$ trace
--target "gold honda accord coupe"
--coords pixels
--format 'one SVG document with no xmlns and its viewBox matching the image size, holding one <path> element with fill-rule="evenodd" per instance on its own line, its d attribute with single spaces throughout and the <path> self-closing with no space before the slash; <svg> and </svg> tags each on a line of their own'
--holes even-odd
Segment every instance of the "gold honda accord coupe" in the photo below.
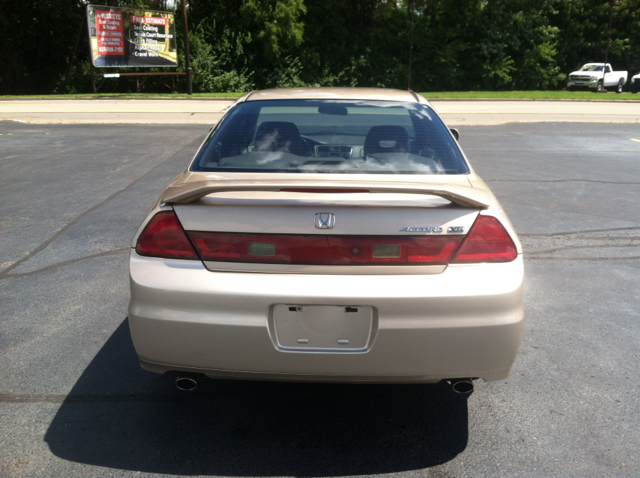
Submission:
<svg viewBox="0 0 640 478">
<path fill-rule="evenodd" d="M 156 373 L 177 372 L 179 388 L 192 389 L 196 377 L 335 382 L 451 382 L 457 391 L 470 392 L 474 378 L 492 381 L 507 378 L 518 351 L 523 323 L 522 293 L 523 271 L 522 247 L 512 226 L 490 189 L 474 172 L 457 142 L 458 131 L 448 129 L 423 97 L 409 91 L 366 88 L 295 88 L 254 91 L 239 98 L 211 130 L 187 169 L 166 188 L 135 235 L 131 249 L 129 324 L 142 368 Z"/>
</svg>

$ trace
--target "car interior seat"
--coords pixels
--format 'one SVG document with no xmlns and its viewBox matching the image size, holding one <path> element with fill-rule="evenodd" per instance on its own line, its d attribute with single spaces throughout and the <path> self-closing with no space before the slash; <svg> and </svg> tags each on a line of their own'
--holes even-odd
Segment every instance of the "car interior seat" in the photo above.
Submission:
<svg viewBox="0 0 640 478">
<path fill-rule="evenodd" d="M 307 156 L 308 149 L 303 140 L 296 125 L 290 122 L 274 121 L 266 121 L 261 123 L 256 132 L 255 141 L 255 151 L 271 151 L 288 152 L 296 155 Z"/>
<path fill-rule="evenodd" d="M 364 144 L 364 154 L 387 153 L 406 152 L 410 152 L 409 139 L 409 135 L 404 127 L 395 125 L 379 125 L 371 128 L 367 133 Z"/>
</svg>

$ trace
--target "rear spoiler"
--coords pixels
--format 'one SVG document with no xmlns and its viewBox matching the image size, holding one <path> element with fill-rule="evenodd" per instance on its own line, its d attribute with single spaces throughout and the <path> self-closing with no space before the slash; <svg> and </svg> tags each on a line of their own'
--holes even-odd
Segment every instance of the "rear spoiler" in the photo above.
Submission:
<svg viewBox="0 0 640 478">
<path fill-rule="evenodd" d="M 207 195 L 220 192 L 257 191 L 263 191 L 278 192 L 282 190 L 300 189 L 308 189 L 317 192 L 324 190 L 333 191 L 337 189 L 347 192 L 351 189 L 357 191 L 366 191 L 370 193 L 393 193 L 427 195 L 437 196 L 446 199 L 459 206 L 464 207 L 487 209 L 491 203 L 490 194 L 484 189 L 465 186 L 441 184 L 435 185 L 415 183 L 385 182 L 291 180 L 272 181 L 268 180 L 237 181 L 214 180 L 216 181 L 197 181 L 171 184 L 164 192 L 161 198 L 161 203 L 185 204 L 194 202 Z"/>
</svg>

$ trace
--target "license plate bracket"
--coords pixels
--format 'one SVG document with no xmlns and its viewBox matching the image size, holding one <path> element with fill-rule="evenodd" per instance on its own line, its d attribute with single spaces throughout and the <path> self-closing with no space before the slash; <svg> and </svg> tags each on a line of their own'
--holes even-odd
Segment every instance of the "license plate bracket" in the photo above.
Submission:
<svg viewBox="0 0 640 478">
<path fill-rule="evenodd" d="M 342 352 L 365 352 L 370 347 L 374 325 L 374 311 L 371 306 L 351 305 L 315 305 L 293 304 L 278 304 L 273 307 L 271 317 L 271 329 L 275 344 L 278 349 L 285 351 L 327 352 L 331 353 Z"/>
</svg>

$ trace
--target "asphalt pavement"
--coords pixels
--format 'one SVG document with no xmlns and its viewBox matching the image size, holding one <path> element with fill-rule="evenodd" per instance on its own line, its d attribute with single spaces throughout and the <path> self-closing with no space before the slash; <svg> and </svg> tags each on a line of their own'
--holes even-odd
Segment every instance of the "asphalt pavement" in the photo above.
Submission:
<svg viewBox="0 0 640 478">
<path fill-rule="evenodd" d="M 525 252 L 525 328 L 521 348 L 511 376 L 505 381 L 478 384 L 470 398 L 456 397 L 446 385 L 332 385 L 206 381 L 193 393 L 179 392 L 168 379 L 139 369 L 127 327 L 127 255 L 131 237 L 159 193 L 187 164 L 209 127 L 205 125 L 26 124 L 0 121 L 0 364 L 0 477 L 261 476 L 521 477 L 636 477 L 640 475 L 640 333 L 638 299 L 640 288 L 640 130 L 637 124 L 545 122 L 459 127 L 462 145 L 475 168 L 497 195 L 523 241 Z"/>
</svg>

